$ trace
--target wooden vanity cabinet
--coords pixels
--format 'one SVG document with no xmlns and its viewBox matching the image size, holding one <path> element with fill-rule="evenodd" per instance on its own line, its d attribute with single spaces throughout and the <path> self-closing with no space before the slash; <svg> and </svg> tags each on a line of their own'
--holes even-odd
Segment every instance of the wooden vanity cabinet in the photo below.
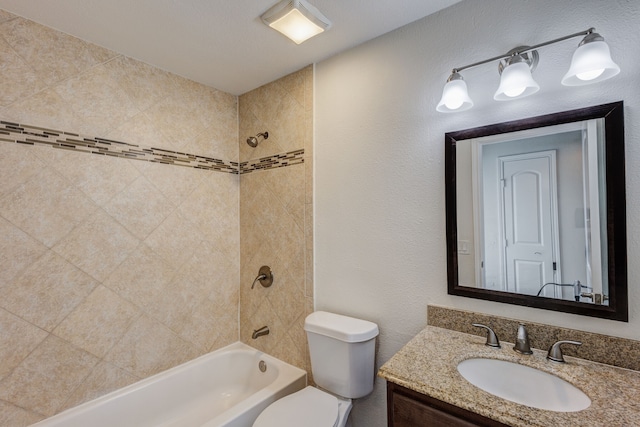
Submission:
<svg viewBox="0 0 640 427">
<path fill-rule="evenodd" d="M 474 426 L 491 427 L 503 427 L 507 425 L 477 414 L 395 384 L 387 381 L 387 403 L 388 427 L 470 427 Z"/>
</svg>

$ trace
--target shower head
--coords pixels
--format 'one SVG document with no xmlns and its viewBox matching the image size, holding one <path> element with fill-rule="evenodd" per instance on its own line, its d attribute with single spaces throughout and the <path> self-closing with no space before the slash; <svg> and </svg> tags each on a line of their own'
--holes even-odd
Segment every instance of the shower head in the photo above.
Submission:
<svg viewBox="0 0 640 427">
<path fill-rule="evenodd" d="M 253 147 L 257 147 L 259 143 L 259 139 L 257 139 L 261 137 L 265 140 L 268 139 L 269 135 L 270 134 L 266 131 L 262 133 L 259 133 L 255 136 L 249 137 L 246 141 L 249 146 Z"/>
</svg>

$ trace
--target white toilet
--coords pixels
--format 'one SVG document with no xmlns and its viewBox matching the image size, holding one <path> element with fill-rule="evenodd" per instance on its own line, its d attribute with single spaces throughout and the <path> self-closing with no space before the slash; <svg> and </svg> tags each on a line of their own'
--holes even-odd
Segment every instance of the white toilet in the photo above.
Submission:
<svg viewBox="0 0 640 427">
<path fill-rule="evenodd" d="M 345 427 L 352 405 L 351 399 L 363 397 L 372 392 L 374 379 L 375 338 L 378 334 L 378 328 L 375 323 L 331 313 L 319 311 L 311 314 L 306 318 L 304 327 L 308 338 L 313 377 L 318 388 L 310 386 L 276 401 L 264 410 L 254 422 L 253 427 Z"/>
</svg>

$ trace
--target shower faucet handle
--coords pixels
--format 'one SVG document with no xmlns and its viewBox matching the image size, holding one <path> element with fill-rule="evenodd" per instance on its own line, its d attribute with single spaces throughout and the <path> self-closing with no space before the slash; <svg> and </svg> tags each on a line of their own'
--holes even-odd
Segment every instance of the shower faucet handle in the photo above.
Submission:
<svg viewBox="0 0 640 427">
<path fill-rule="evenodd" d="M 251 289 L 253 289 L 258 280 L 264 288 L 272 286 L 274 276 L 272 271 L 269 266 L 262 266 L 259 270 L 258 276 L 254 280 Z"/>
<path fill-rule="evenodd" d="M 501 346 L 498 338 L 494 331 L 489 327 L 485 325 L 477 323 L 473 323 L 472 326 L 483 328 L 487 329 L 487 340 L 485 344 L 485 345 L 496 348 L 500 348 Z"/>
</svg>

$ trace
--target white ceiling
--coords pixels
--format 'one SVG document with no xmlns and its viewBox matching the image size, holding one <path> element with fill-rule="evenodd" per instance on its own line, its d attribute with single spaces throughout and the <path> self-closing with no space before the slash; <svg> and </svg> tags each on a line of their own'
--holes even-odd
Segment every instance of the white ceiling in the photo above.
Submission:
<svg viewBox="0 0 640 427">
<path fill-rule="evenodd" d="M 292 72 L 443 9 L 461 0 L 309 0 L 332 21 L 333 27 L 327 32 L 298 45 L 263 24 L 259 16 L 278 1 L 276 0 L 0 0 L 0 8 L 166 70 L 227 92 L 238 95 L 277 79 Z"/>
</svg>

